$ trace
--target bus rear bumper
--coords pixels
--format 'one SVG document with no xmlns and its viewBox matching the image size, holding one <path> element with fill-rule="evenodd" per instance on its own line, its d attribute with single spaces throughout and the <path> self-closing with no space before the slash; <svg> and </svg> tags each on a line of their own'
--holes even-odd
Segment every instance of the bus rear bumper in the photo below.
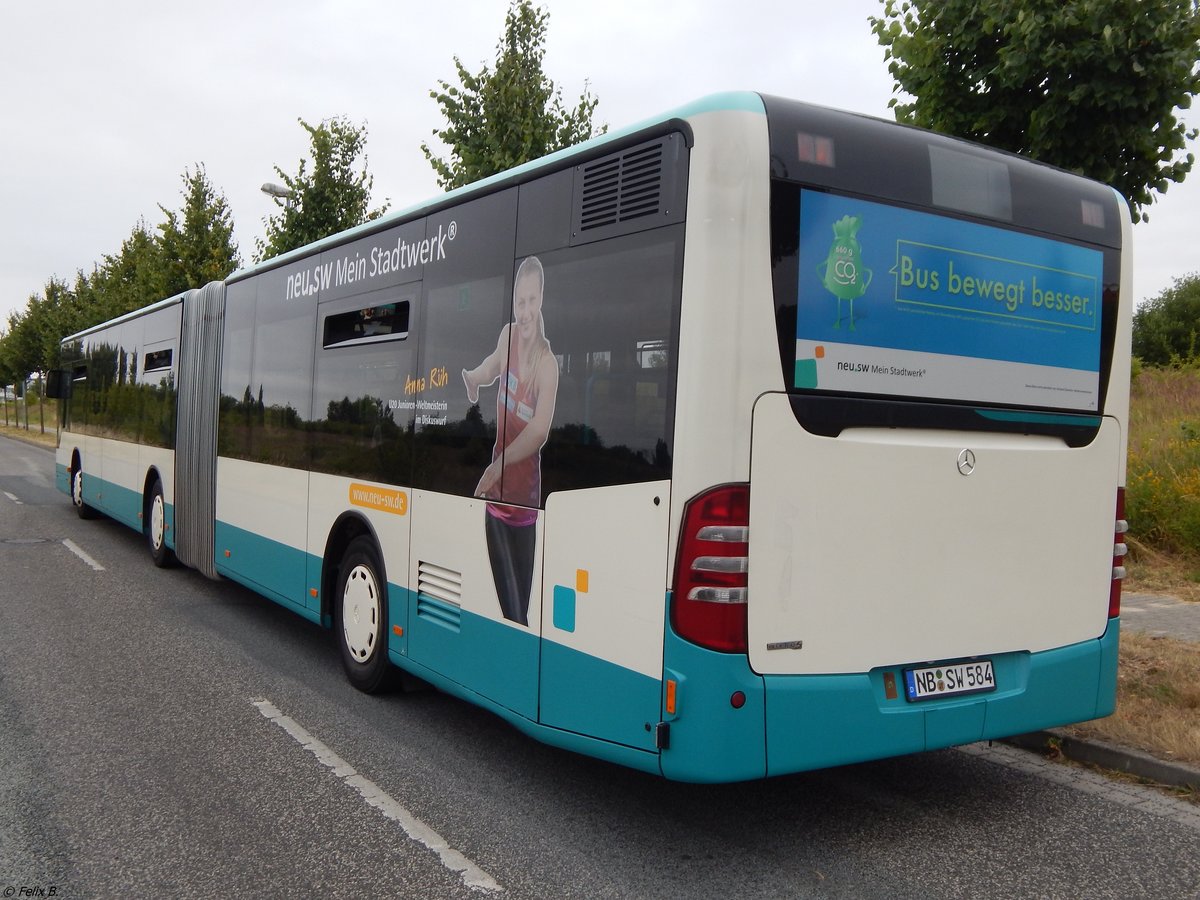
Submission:
<svg viewBox="0 0 1200 900">
<path fill-rule="evenodd" d="M 825 676 L 767 676 L 767 759 L 769 776 L 999 738 L 1109 715 L 1115 704 L 1119 620 L 1112 619 L 1103 637 L 1039 653 L 1018 652 L 991 656 L 997 685 L 993 692 L 914 702 L 906 700 L 902 667 L 881 668 L 865 674 Z M 889 698 L 884 679 L 890 673 L 896 687 Z"/>
<path fill-rule="evenodd" d="M 1119 619 L 1112 619 L 1102 637 L 1040 653 L 1025 652 L 991 655 L 997 686 L 994 692 L 914 702 L 905 699 L 903 667 L 885 667 L 859 675 L 760 676 L 752 671 L 745 655 L 712 652 L 683 641 L 667 623 L 664 718 L 670 727 L 670 743 L 661 752 L 662 774 L 671 779 L 698 782 L 740 781 L 847 764 L 998 738 L 1110 715 L 1115 704 Z M 676 700 L 673 713 L 666 705 L 671 693 Z M 897 690 L 886 688 L 888 672 Z"/>
</svg>

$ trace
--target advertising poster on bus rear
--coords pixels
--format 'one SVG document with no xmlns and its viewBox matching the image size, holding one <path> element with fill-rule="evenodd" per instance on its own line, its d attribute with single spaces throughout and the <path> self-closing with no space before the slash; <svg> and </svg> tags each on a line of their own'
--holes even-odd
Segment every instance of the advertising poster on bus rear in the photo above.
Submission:
<svg viewBox="0 0 1200 900">
<path fill-rule="evenodd" d="M 975 222 L 808 190 L 802 192 L 795 388 L 1047 408 L 1086 412 L 1099 409 L 1103 255 L 1099 250 Z"/>
</svg>

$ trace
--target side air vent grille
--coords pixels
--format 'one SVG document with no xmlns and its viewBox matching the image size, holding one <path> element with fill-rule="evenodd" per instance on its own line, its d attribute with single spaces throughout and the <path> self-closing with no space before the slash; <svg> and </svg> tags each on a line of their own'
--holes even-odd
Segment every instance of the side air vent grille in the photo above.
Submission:
<svg viewBox="0 0 1200 900">
<path fill-rule="evenodd" d="M 418 568 L 418 592 L 457 605 L 461 605 L 461 590 L 462 578 L 461 573 L 423 561 L 419 561 Z"/>
<path fill-rule="evenodd" d="M 684 200 L 683 187 L 686 183 L 686 149 L 681 135 L 673 134 L 576 167 L 575 177 L 575 204 L 572 243 L 578 244 L 647 229 L 682 220 Z"/>
<path fill-rule="evenodd" d="M 663 146 L 659 143 L 648 147 L 642 147 L 616 157 L 583 167 L 583 192 L 580 231 L 586 230 L 659 213 L 661 205 Z"/>
<path fill-rule="evenodd" d="M 461 622 L 461 594 L 462 578 L 461 573 L 420 560 L 418 567 L 417 617 L 433 622 L 456 632 L 460 630 Z"/>
</svg>

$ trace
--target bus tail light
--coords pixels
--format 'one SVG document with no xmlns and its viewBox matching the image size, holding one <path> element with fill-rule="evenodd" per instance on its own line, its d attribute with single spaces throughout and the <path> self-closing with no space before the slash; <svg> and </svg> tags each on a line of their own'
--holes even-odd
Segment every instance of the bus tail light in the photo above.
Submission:
<svg viewBox="0 0 1200 900">
<path fill-rule="evenodd" d="M 1125 576 L 1124 558 L 1129 548 L 1122 538 L 1128 529 L 1128 524 L 1124 517 L 1125 497 L 1125 487 L 1119 487 L 1117 494 L 1113 562 L 1108 614 L 1109 618 L 1114 618 L 1120 616 L 1120 610 L 1122 587 L 1122 581 Z"/>
<path fill-rule="evenodd" d="M 747 648 L 747 616 L 749 484 L 732 484 L 714 488 L 694 497 L 685 508 L 674 580 L 671 619 L 674 629 L 681 637 L 707 648 L 724 652 L 745 652 Z"/>
</svg>

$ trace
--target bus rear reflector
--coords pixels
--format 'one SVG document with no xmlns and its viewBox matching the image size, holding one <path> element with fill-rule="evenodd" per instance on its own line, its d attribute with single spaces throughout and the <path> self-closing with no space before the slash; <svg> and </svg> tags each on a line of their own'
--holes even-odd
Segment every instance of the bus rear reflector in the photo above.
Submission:
<svg viewBox="0 0 1200 900">
<path fill-rule="evenodd" d="M 725 652 L 747 652 L 747 613 L 749 484 L 731 484 L 714 488 L 694 497 L 685 507 L 673 586 L 671 621 L 676 633 L 685 639 L 710 649 Z"/>
<path fill-rule="evenodd" d="M 1122 537 L 1128 529 L 1128 524 L 1124 517 L 1125 497 L 1125 487 L 1119 487 L 1117 493 L 1112 578 L 1111 582 L 1108 615 L 1110 619 L 1120 616 L 1120 610 L 1122 587 L 1122 581 L 1125 576 L 1124 558 L 1128 549 Z"/>
</svg>

